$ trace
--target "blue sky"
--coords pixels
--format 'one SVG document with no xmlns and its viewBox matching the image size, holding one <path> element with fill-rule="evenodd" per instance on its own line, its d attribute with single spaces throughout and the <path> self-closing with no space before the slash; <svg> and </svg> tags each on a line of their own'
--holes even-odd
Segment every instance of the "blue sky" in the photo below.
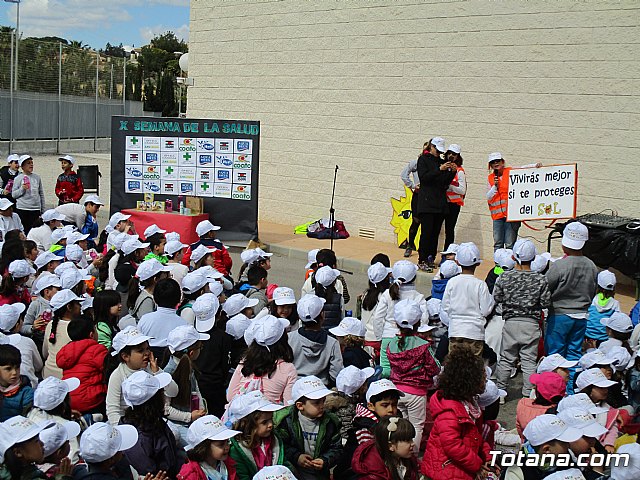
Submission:
<svg viewBox="0 0 640 480">
<path fill-rule="evenodd" d="M 95 48 L 103 48 L 106 43 L 141 46 L 147 44 L 151 38 L 168 30 L 173 31 L 180 38 L 188 41 L 189 13 L 189 0 L 22 0 L 20 8 L 20 30 L 23 36 L 57 36 L 71 40 L 78 40 Z M 15 27 L 16 17 L 16 5 L 0 0 L 0 24 Z"/>
</svg>

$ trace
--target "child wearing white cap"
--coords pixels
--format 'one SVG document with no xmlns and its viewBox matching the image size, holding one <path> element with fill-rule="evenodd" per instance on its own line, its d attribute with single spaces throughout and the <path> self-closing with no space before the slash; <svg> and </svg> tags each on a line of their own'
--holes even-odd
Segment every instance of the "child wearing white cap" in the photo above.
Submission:
<svg viewBox="0 0 640 480">
<path fill-rule="evenodd" d="M 297 305 L 294 290 L 288 287 L 278 287 L 273 290 L 272 297 L 272 301 L 268 305 L 269 310 L 272 315 L 278 318 L 284 318 L 288 320 L 291 326 L 287 329 L 287 333 L 299 328 L 299 317 L 297 311 Z"/>
<path fill-rule="evenodd" d="M 50 478 L 50 476 L 67 475 L 71 474 L 73 466 L 70 456 L 71 448 L 70 444 L 71 440 L 76 442 L 81 430 L 79 424 L 74 421 L 70 421 L 63 424 L 55 424 L 50 427 L 46 428 L 40 432 L 39 438 L 43 445 L 44 463 L 38 467 L 43 472 Z"/>
<path fill-rule="evenodd" d="M 260 248 L 256 248 L 252 249 L 246 249 L 241 253 L 241 257 L 243 264 L 238 274 L 236 287 L 241 292 L 245 290 L 247 283 L 247 273 L 250 268 L 254 266 L 262 267 L 267 271 L 271 269 L 271 258 L 274 254 L 266 252 Z"/>
<path fill-rule="evenodd" d="M 136 428 L 138 435 L 136 444 L 125 452 L 126 459 L 140 475 L 152 474 L 164 470 L 170 478 L 175 478 L 183 462 L 179 452 L 175 437 L 165 418 L 165 395 L 164 388 L 171 383 L 172 379 L 170 375 L 165 372 L 152 375 L 142 370 L 135 372 L 122 383 L 122 389 L 124 400 L 128 407 L 125 412 L 120 424 L 130 425 Z"/>
<path fill-rule="evenodd" d="M 23 303 L 10 304 L 0 306 L 0 336 L 10 344 L 15 346 L 20 352 L 21 358 L 21 373 L 29 379 L 33 388 L 37 386 L 39 376 L 43 367 L 43 362 L 39 351 L 36 345 L 32 339 L 25 335 L 19 335 L 23 324 L 25 307 Z"/>
<path fill-rule="evenodd" d="M 571 222 L 566 225 L 563 232 L 562 245 L 565 257 L 559 259 L 551 264 L 546 274 L 552 297 L 552 307 L 547 323 L 545 339 L 545 350 L 548 354 L 559 353 L 569 360 L 575 360 L 580 359 L 587 322 L 587 312 L 596 291 L 598 270 L 594 263 L 582 254 L 582 249 L 589 237 L 588 228 L 579 222 Z M 572 382 L 569 386 L 569 392 L 572 392 Z"/>
<path fill-rule="evenodd" d="M 598 350 L 608 354 L 611 349 L 617 347 L 622 347 L 629 352 L 633 352 L 633 351 L 630 345 L 630 340 L 634 327 L 631 318 L 623 312 L 614 312 L 610 317 L 601 319 L 600 322 L 605 328 L 608 339 L 599 344 Z"/>
<path fill-rule="evenodd" d="M 350 317 L 345 317 L 338 326 L 329 329 L 329 332 L 339 340 L 344 367 L 352 365 L 361 368 L 370 367 L 374 365 L 372 357 L 363 349 L 364 345 L 365 327 L 359 319 Z"/>
<path fill-rule="evenodd" d="M 602 320 L 608 318 L 616 312 L 620 312 L 620 304 L 615 298 L 616 277 L 614 273 L 608 270 L 604 270 L 598 273 L 596 294 L 588 308 L 587 315 L 587 324 L 585 334 L 585 345 L 589 348 L 598 348 L 599 344 L 609 339 L 607 334 L 606 327 Z"/>
<path fill-rule="evenodd" d="M 289 463 L 298 467 L 298 476 L 301 480 L 322 479 L 329 479 L 331 469 L 336 465 L 342 454 L 342 442 L 340 433 L 341 425 L 339 418 L 325 410 L 324 406 L 326 397 L 332 393 L 317 376 L 306 376 L 298 379 L 293 387 L 292 398 L 293 405 L 274 413 L 274 422 L 276 430 L 283 440 L 285 448 L 285 456 Z"/>
<path fill-rule="evenodd" d="M 52 243 L 51 234 L 52 236 L 52 231 L 58 228 L 62 225 L 61 221 L 66 220 L 65 216 L 59 213 L 55 209 L 51 209 L 44 212 L 41 216 L 43 224 L 37 227 L 32 228 L 26 238 L 35 242 L 40 253 L 48 251 Z"/>
<path fill-rule="evenodd" d="M 145 260 L 137 267 L 135 276 L 130 280 L 127 301 L 127 307 L 131 315 L 140 321 L 145 314 L 153 312 L 157 310 L 157 303 L 154 297 L 154 290 L 157 283 L 163 279 L 169 279 L 171 268 L 164 265 L 156 259 Z"/>
<path fill-rule="evenodd" d="M 145 256 L 144 260 L 154 259 L 158 260 L 161 264 L 165 265 L 168 263 L 168 259 L 164 252 L 167 241 L 165 236 L 166 230 L 161 229 L 156 225 L 154 224 L 146 228 L 144 234 L 145 242 L 149 243 L 150 252 Z"/>
<path fill-rule="evenodd" d="M 99 234 L 99 227 L 97 221 L 97 213 L 104 204 L 97 195 L 92 194 L 86 196 L 81 204 L 75 203 L 69 203 L 56 207 L 56 211 L 66 216 L 66 221 L 74 224 L 81 233 L 90 235 L 88 243 L 89 248 L 95 248 L 95 241 L 97 241 Z"/>
<path fill-rule="evenodd" d="M 21 329 L 21 333 L 31 337 L 41 350 L 44 338 L 44 331 L 48 322 L 52 319 L 53 312 L 50 306 L 50 300 L 61 288 L 60 280 L 58 276 L 52 273 L 44 272 L 36 280 L 32 288 L 32 301 L 29 305 L 26 312 L 24 322 Z"/>
<path fill-rule="evenodd" d="M 38 425 L 22 416 L 15 416 L 0 425 L 0 432 L 2 436 L 0 440 L 0 458 L 3 458 L 3 473 L 6 478 L 48 478 L 35 466 L 44 462 L 44 451 L 42 443 L 39 438 L 39 433 L 52 426 L 53 422 L 45 422 Z M 70 479 L 70 468 L 61 475 L 61 479 Z"/>
<path fill-rule="evenodd" d="M 27 306 L 30 302 L 30 294 L 26 284 L 35 271 L 31 266 L 27 260 L 19 259 L 11 262 L 8 266 L 7 272 L 2 276 L 2 280 L 0 284 L 0 305 L 16 303 L 23 303 Z M 20 248 L 22 251 L 22 244 Z"/>
<path fill-rule="evenodd" d="M 73 170 L 75 159 L 70 155 L 59 156 L 59 161 L 63 172 L 57 178 L 55 189 L 55 193 L 59 200 L 59 205 L 70 203 L 79 203 L 84 193 L 84 189 L 81 177 Z"/>
<path fill-rule="evenodd" d="M 323 308 L 324 318 L 324 328 L 327 329 L 334 327 L 341 321 L 344 315 L 344 300 L 342 295 L 336 290 L 336 283 L 340 275 L 340 271 L 327 265 L 321 267 L 315 272 L 313 281 L 315 284 L 313 293 L 317 296 L 325 300 Z"/>
<path fill-rule="evenodd" d="M 167 240 L 167 241 L 164 247 L 164 255 L 168 260 L 167 264 L 172 267 L 171 276 L 176 281 L 182 286 L 182 281 L 183 279 L 189 271 L 189 267 L 181 263 L 184 253 L 184 249 L 188 247 L 188 245 L 184 244 L 179 240 Z"/>
<path fill-rule="evenodd" d="M 357 297 L 356 312 L 356 318 L 360 318 L 365 328 L 365 349 L 378 363 L 380 355 L 380 346 L 382 337 L 378 338 L 375 334 L 373 320 L 373 314 L 384 291 L 388 289 L 390 284 L 391 270 L 387 265 L 390 265 L 388 258 L 380 258 L 387 263 L 379 262 L 377 257 L 382 254 L 377 254 L 371 261 L 371 266 L 367 269 L 368 287 Z"/>
<path fill-rule="evenodd" d="M 229 276 L 233 263 L 227 249 L 223 243 L 216 238 L 216 232 L 222 227 L 212 224 L 209 220 L 205 220 L 196 225 L 196 232 L 199 237 L 198 241 L 190 245 L 184 255 L 182 262 L 185 265 L 190 265 L 192 253 L 200 246 L 207 247 L 208 249 L 215 248 L 216 250 L 213 254 L 213 267 L 227 277 Z"/>
<path fill-rule="evenodd" d="M 328 411 L 335 413 L 341 421 L 341 434 L 342 438 L 346 438 L 356 413 L 356 406 L 365 401 L 365 396 L 368 385 L 366 384 L 375 378 L 375 371 L 373 367 L 368 367 L 361 369 L 355 366 L 351 365 L 341 370 L 336 380 L 336 385 L 337 393 L 326 398 L 325 407 Z"/>
<path fill-rule="evenodd" d="M 492 293 L 496 282 L 500 275 L 506 271 L 513 270 L 516 264 L 516 261 L 512 249 L 508 249 L 500 248 L 494 252 L 494 257 L 495 267 L 491 270 L 490 270 L 485 279 L 490 292 Z"/>
<path fill-rule="evenodd" d="M 315 288 L 316 282 L 315 277 L 315 273 L 320 267 L 327 266 L 333 269 L 337 269 L 337 258 L 334 251 L 330 249 L 319 249 L 315 256 L 315 266 L 314 270 L 306 279 L 301 290 L 301 295 L 303 296 L 310 293 L 315 293 Z M 343 303 L 346 304 L 350 302 L 350 295 L 343 275 L 339 275 L 334 286 L 336 290 L 343 298 Z"/>
<path fill-rule="evenodd" d="M 498 388 L 506 390 L 512 370 L 516 367 L 516 361 L 520 358 L 523 375 L 522 396 L 528 397 L 532 387 L 529 377 L 535 372 L 541 333 L 539 323 L 543 316 L 543 310 L 551 306 L 551 296 L 547 280 L 544 275 L 531 271 L 530 265 L 536 254 L 536 248 L 531 240 L 518 239 L 513 248 L 513 258 L 517 261 L 514 270 L 506 271 L 499 276 L 494 287 L 493 296 L 496 302 L 502 306 L 502 317 L 505 322 L 502 331 L 501 350 L 496 375 Z"/>
<path fill-rule="evenodd" d="M 81 307 L 80 303 L 82 299 L 74 294 L 71 290 L 66 289 L 62 289 L 51 298 L 50 305 L 52 312 L 52 321 L 47 324 L 45 329 L 42 350 L 43 356 L 45 360 L 43 371 L 43 377 L 54 376 L 58 378 L 62 378 L 62 369 L 57 366 L 56 357 L 60 349 L 71 341 L 67 332 L 67 328 L 70 321 L 81 313 Z"/>
<path fill-rule="evenodd" d="M 179 433 L 178 443 L 181 447 L 187 444 L 187 430 L 190 423 L 206 414 L 207 408 L 199 388 L 194 369 L 194 363 L 198 358 L 204 341 L 209 340 L 210 335 L 198 332 L 192 325 L 183 325 L 175 328 L 168 334 L 166 341 L 171 355 L 164 371 L 172 376 L 179 389 L 178 395 L 171 400 L 168 417 Z"/>
<path fill-rule="evenodd" d="M 461 273 L 460 266 L 452 260 L 446 260 L 440 265 L 439 274 L 439 279 L 432 279 L 431 297 L 442 300 L 448 281 L 452 278 Z"/>
<path fill-rule="evenodd" d="M 415 283 L 418 267 L 414 264 L 406 260 L 400 260 L 392 266 L 392 275 L 394 280 L 389 289 L 382 293 L 372 317 L 372 321 L 376 338 L 381 338 L 380 351 L 380 365 L 383 369 L 382 374 L 387 379 L 390 375 L 390 366 L 386 352 L 386 347 L 399 333 L 399 329 L 394 317 L 394 305 L 401 300 L 410 300 L 418 303 L 423 312 L 423 316 L 420 323 L 428 324 L 428 316 L 425 296 L 416 290 Z"/>
<path fill-rule="evenodd" d="M 14 153 L 8 155 L 6 158 L 6 164 L 0 168 L 0 193 L 3 198 L 6 198 L 12 201 L 11 193 L 14 181 L 16 176 L 19 172 L 19 163 L 20 155 Z"/>
<path fill-rule="evenodd" d="M 328 386 L 334 385 L 336 377 L 343 367 L 343 361 L 338 341 L 327 333 L 323 327 L 325 311 L 323 311 L 325 299 L 310 294 L 302 297 L 297 306 L 298 314 L 302 323 L 299 329 L 289 334 L 289 343 L 294 353 L 294 364 L 299 376 L 305 376 L 314 375 L 318 377 Z"/>
<path fill-rule="evenodd" d="M 254 317 L 267 306 L 268 300 L 266 292 L 266 289 L 268 285 L 268 278 L 267 280 L 268 273 L 266 269 L 258 265 L 254 265 L 249 268 L 247 272 L 247 282 L 248 288 L 242 293 L 249 299 L 258 301 L 253 308 Z"/>
<path fill-rule="evenodd" d="M 114 278 L 117 282 L 116 290 L 123 294 L 128 294 L 130 281 L 135 277 L 137 268 L 142 262 L 148 251 L 149 244 L 140 241 L 138 235 L 127 235 L 126 238 L 122 238 L 122 243 L 119 249 L 122 253 L 114 270 Z M 126 235 L 120 235 L 123 237 Z"/>
<path fill-rule="evenodd" d="M 194 480 L 206 478 L 235 478 L 235 463 L 229 461 L 230 444 L 229 439 L 241 433 L 241 432 L 227 428 L 223 422 L 217 417 L 212 415 L 207 415 L 196 420 L 189 426 L 188 439 L 189 443 L 186 447 L 188 461 L 181 467 L 179 478 L 186 480 Z"/>
<path fill-rule="evenodd" d="M 34 173 L 34 159 L 29 155 L 21 155 L 19 164 L 23 172 L 15 177 L 11 194 L 16 203 L 16 212 L 20 217 L 24 226 L 26 235 L 28 234 L 36 220 L 45 209 L 45 197 L 44 190 L 40 176 Z"/>
</svg>

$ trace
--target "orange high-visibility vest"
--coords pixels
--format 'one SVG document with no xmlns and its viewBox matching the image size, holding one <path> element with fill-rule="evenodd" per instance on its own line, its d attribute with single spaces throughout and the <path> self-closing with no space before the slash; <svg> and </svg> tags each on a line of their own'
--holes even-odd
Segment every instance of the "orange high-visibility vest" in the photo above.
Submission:
<svg viewBox="0 0 640 480">
<path fill-rule="evenodd" d="M 464 200 L 465 196 L 451 191 L 447 190 L 446 194 L 449 202 L 463 206 L 464 204 Z M 460 171 L 464 172 L 464 169 L 461 167 L 457 167 L 457 172 L 455 176 L 450 185 L 459 186 L 458 173 Z"/>
<path fill-rule="evenodd" d="M 498 189 L 496 193 L 488 202 L 492 220 L 496 220 L 506 218 L 507 214 L 508 198 L 508 193 L 509 173 L 512 167 L 505 167 L 499 178 L 498 185 Z M 488 176 L 489 185 L 494 185 L 494 175 L 492 171 Z"/>
</svg>

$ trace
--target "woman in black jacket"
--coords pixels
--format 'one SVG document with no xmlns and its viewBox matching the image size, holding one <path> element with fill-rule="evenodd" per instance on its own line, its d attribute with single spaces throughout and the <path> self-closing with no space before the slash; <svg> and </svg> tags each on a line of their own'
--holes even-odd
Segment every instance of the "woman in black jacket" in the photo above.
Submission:
<svg viewBox="0 0 640 480">
<path fill-rule="evenodd" d="M 458 167 L 453 162 L 445 162 L 441 157 L 445 150 L 445 140 L 439 137 L 434 137 L 429 143 L 422 155 L 418 158 L 417 169 L 421 187 L 419 191 L 419 198 L 417 204 L 417 212 L 421 225 L 421 233 L 419 249 L 419 269 L 427 271 L 432 271 L 435 265 L 439 236 L 445 216 L 448 210 L 446 191 L 449 185 L 455 176 Z"/>
</svg>

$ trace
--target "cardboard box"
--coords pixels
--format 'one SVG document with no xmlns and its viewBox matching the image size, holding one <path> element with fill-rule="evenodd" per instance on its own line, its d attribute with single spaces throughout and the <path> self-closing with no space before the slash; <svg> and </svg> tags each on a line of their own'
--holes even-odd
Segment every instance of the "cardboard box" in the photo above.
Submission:
<svg viewBox="0 0 640 480">
<path fill-rule="evenodd" d="M 189 209 L 192 215 L 197 215 L 203 213 L 204 207 L 202 198 L 198 197 L 190 196 L 186 196 L 186 202 L 185 207 Z"/>
</svg>

